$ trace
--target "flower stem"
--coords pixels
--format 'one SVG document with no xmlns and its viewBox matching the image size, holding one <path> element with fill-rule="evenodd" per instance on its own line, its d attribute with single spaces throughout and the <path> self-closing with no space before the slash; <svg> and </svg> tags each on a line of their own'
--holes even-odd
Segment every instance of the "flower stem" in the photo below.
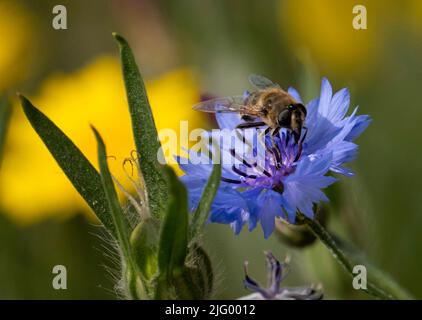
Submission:
<svg viewBox="0 0 422 320">
<path fill-rule="evenodd" d="M 346 255 L 343 250 L 339 247 L 333 238 L 317 220 L 310 219 L 303 215 L 304 214 L 299 214 L 299 219 L 303 220 L 312 231 L 321 241 L 327 248 L 340 265 L 353 277 L 354 276 L 353 271 L 354 264 L 352 262 Z M 364 291 L 373 296 L 379 299 L 389 300 L 399 298 L 395 295 L 381 288 L 379 284 L 368 278 L 367 285 L 367 289 L 364 289 Z"/>
</svg>

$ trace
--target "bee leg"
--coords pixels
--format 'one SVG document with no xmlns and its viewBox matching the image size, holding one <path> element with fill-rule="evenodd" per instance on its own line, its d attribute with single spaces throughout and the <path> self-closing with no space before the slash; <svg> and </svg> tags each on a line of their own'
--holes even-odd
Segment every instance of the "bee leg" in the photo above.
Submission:
<svg viewBox="0 0 422 320">
<path fill-rule="evenodd" d="M 274 137 L 277 136 L 281 128 L 277 127 L 278 128 L 273 129 L 271 133 L 271 140 L 273 148 L 275 148 L 275 149 L 279 150 L 279 149 L 275 141 Z"/>
<path fill-rule="evenodd" d="M 307 127 L 303 127 L 303 129 L 305 132 L 300 142 L 302 144 L 304 141 L 306 137 L 308 130 L 308 128 Z"/>
<path fill-rule="evenodd" d="M 265 138 L 265 137 L 272 129 L 271 127 L 267 127 L 264 131 L 260 133 L 260 137 L 261 139 L 264 138 Z"/>
<path fill-rule="evenodd" d="M 242 123 L 235 127 L 238 129 L 242 129 L 253 128 L 261 127 L 267 125 L 263 122 L 245 122 L 247 123 Z"/>
<path fill-rule="evenodd" d="M 264 126 L 266 126 L 267 125 L 263 122 L 245 122 L 247 123 L 242 123 L 237 126 L 236 125 L 236 129 L 241 129 L 256 128 Z M 269 127 L 265 129 L 266 130 L 259 133 L 258 140 L 260 142 L 262 142 L 263 139 L 261 138 L 263 137 L 268 133 L 270 128 Z M 245 139 L 246 140 L 244 135 L 242 133 L 241 135 L 243 143 L 246 143 Z"/>
<path fill-rule="evenodd" d="M 247 123 L 242 123 L 237 126 L 236 125 L 236 129 L 241 129 L 255 128 L 260 127 L 266 125 L 264 122 L 251 122 L 249 123 L 245 122 Z M 250 145 L 251 144 L 247 143 L 245 135 L 243 133 L 236 130 L 235 132 L 238 138 L 244 143 L 246 143 Z"/>
<path fill-rule="evenodd" d="M 298 151 L 294 161 L 296 162 L 300 157 L 302 153 L 303 149 L 303 143 L 307 135 L 308 129 L 307 127 L 303 127 L 304 131 L 305 131 L 303 135 L 298 144 Z"/>
<path fill-rule="evenodd" d="M 265 125 L 265 123 L 263 122 L 244 122 L 246 123 L 242 123 L 236 126 L 236 129 L 242 129 L 255 128 L 260 127 Z M 245 144 L 245 138 L 243 134 L 241 134 L 242 138 L 242 140 Z"/>
<path fill-rule="evenodd" d="M 265 130 L 260 132 L 257 138 L 258 138 L 258 143 L 259 143 L 265 148 L 266 148 L 265 143 L 265 139 L 266 135 L 270 132 L 271 128 L 272 127 L 267 127 Z"/>
<path fill-rule="evenodd" d="M 255 117 L 245 114 L 241 116 L 241 119 L 246 122 L 253 122 L 255 119 Z"/>
<path fill-rule="evenodd" d="M 276 168 L 278 169 L 280 168 L 280 164 L 282 164 L 282 156 L 280 151 L 275 141 L 274 137 L 279 133 L 280 129 L 278 126 L 277 128 L 273 129 L 271 133 L 271 142 L 272 144 L 271 151 L 273 154 L 276 160 Z"/>
</svg>

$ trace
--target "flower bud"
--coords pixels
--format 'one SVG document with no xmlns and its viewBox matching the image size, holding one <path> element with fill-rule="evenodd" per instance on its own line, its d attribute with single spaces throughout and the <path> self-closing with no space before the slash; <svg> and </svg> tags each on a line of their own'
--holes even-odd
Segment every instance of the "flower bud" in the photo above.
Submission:
<svg viewBox="0 0 422 320">
<path fill-rule="evenodd" d="M 201 297 L 200 299 L 208 299 L 212 296 L 214 287 L 214 276 L 211 262 L 207 254 L 203 248 L 195 244 L 191 250 L 192 253 L 191 266 L 187 268 L 189 276 L 193 285 L 196 287 L 199 292 Z"/>
<path fill-rule="evenodd" d="M 190 253 L 185 266 L 182 270 L 172 275 L 171 279 L 154 279 L 155 285 L 155 293 L 154 297 L 157 299 L 171 299 L 194 300 L 200 300 L 209 299 L 213 292 L 213 283 L 214 277 L 210 260 L 205 252 L 201 247 L 195 245 L 190 248 Z"/>
<path fill-rule="evenodd" d="M 303 248 L 313 244 L 316 239 L 315 236 L 305 223 L 304 225 L 300 220 L 295 224 L 291 224 L 285 220 L 277 219 L 276 222 L 276 234 L 278 238 L 281 242 L 285 243 L 290 246 L 294 247 Z M 328 216 L 328 213 L 325 207 L 321 206 L 318 206 L 315 211 L 316 211 L 315 217 L 322 225 L 326 225 Z"/>
<path fill-rule="evenodd" d="M 157 255 L 159 239 L 159 225 L 158 221 L 152 218 L 146 218 L 140 222 L 138 226 L 132 232 L 130 241 L 135 262 L 140 273 L 141 273 L 141 277 L 148 281 L 152 279 L 158 270 L 158 264 Z"/>
</svg>

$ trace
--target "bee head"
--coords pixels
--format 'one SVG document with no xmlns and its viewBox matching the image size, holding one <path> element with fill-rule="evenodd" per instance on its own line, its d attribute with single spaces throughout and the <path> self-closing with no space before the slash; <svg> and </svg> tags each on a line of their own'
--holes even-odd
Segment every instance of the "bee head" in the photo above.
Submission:
<svg viewBox="0 0 422 320">
<path fill-rule="evenodd" d="M 277 121 L 279 126 L 284 128 L 288 128 L 292 130 L 295 141 L 298 142 L 300 138 L 303 125 L 306 115 L 306 109 L 303 104 L 299 103 L 294 103 L 296 104 L 291 104 L 286 108 L 279 113 Z"/>
<path fill-rule="evenodd" d="M 303 118 L 305 118 L 307 113 L 306 107 L 301 103 L 293 103 L 295 104 L 290 104 L 288 107 L 288 109 L 295 113 L 299 116 L 301 113 L 303 116 Z"/>
<path fill-rule="evenodd" d="M 306 109 L 303 104 L 299 103 L 297 103 L 292 105 L 288 107 L 290 107 L 292 113 L 291 118 L 291 130 L 292 128 L 294 139 L 297 144 L 301 136 L 301 133 L 307 112 Z"/>
<path fill-rule="evenodd" d="M 307 113 L 306 109 L 303 104 L 299 103 L 294 103 L 296 104 L 291 104 L 286 108 L 281 111 L 278 116 L 277 122 L 280 127 L 289 128 L 293 125 L 294 125 L 294 122 L 300 121 L 302 124 L 304 121 Z"/>
</svg>

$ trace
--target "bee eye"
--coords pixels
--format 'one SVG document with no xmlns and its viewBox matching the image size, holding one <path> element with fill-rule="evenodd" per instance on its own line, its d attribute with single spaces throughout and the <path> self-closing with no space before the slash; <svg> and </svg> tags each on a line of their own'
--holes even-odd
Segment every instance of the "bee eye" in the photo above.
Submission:
<svg viewBox="0 0 422 320">
<path fill-rule="evenodd" d="M 282 127 L 290 127 L 291 117 L 291 109 L 290 111 L 288 107 L 287 109 L 285 109 L 279 113 L 277 121 L 279 126 Z"/>
</svg>

